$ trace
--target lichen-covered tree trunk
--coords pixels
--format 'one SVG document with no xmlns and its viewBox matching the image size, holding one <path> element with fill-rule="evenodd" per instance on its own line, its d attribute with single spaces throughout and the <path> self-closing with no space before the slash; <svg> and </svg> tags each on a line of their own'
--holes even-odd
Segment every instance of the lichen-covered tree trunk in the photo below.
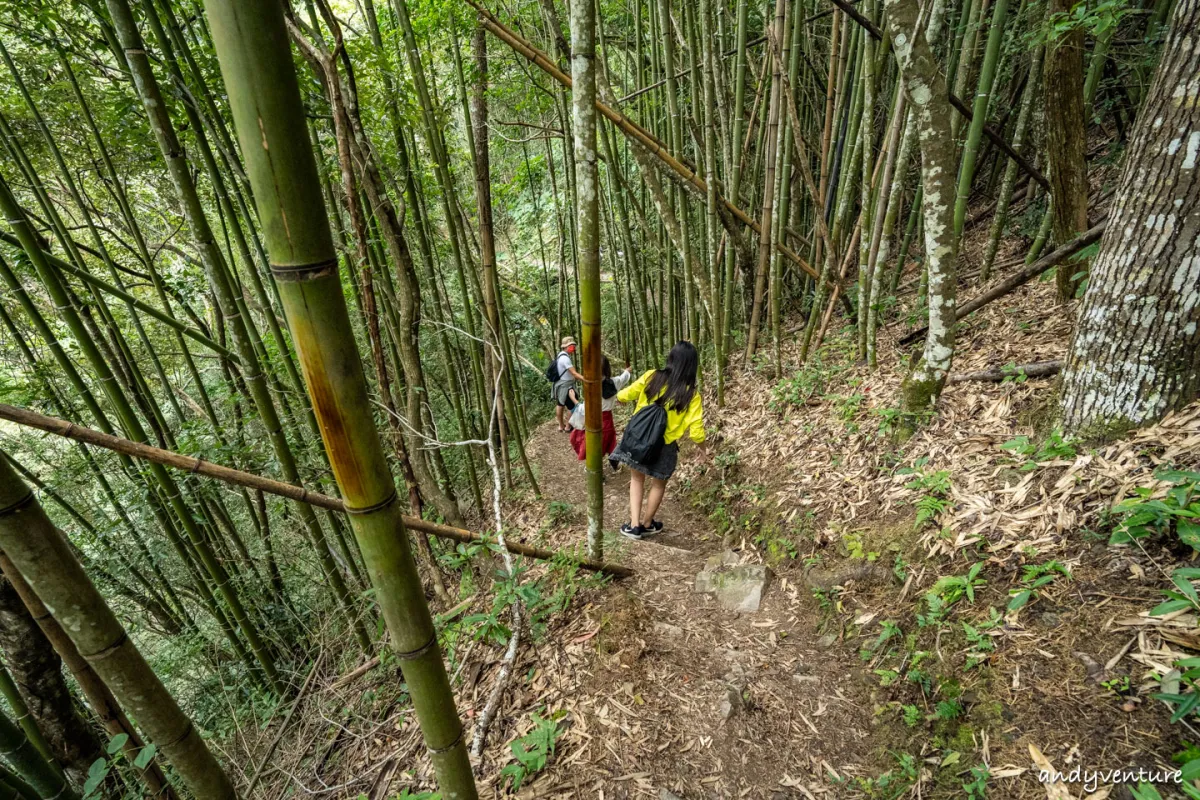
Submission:
<svg viewBox="0 0 1200 800">
<path fill-rule="evenodd" d="M 1132 135 L 1113 210 L 1089 279 L 1063 380 L 1062 407 L 1064 427 L 1070 432 L 1089 437 L 1107 437 L 1153 421 L 1193 400 L 1200 391 L 1200 117 L 1195 111 L 1200 100 L 1200 40 L 1194 35 L 1200 24 L 1200 0 L 1180 0 L 1155 78 Z"/>
<path fill-rule="evenodd" d="M 1088 194 L 1084 108 L 1084 30 L 1075 28 L 1048 44 L 1045 56 L 1044 81 L 1046 152 L 1051 188 L 1052 231 L 1056 246 L 1067 243 L 1088 228 L 1087 212 Z M 1074 294 L 1078 281 L 1073 276 L 1086 269 L 1085 264 L 1078 263 L 1070 267 L 1064 266 L 1056 270 L 1056 284 L 1060 301 L 1069 300 Z M 1049 0 L 1047 14 L 1070 13 L 1074 0 Z"/>
<path fill-rule="evenodd" d="M 929 327 L 922 358 L 903 385 L 903 408 L 910 413 L 923 411 L 940 395 L 951 365 L 955 347 L 957 241 L 954 235 L 954 218 L 956 163 L 955 143 L 952 136 L 946 82 L 924 31 L 918 28 L 918 0 L 886 0 L 887 21 L 906 91 L 910 100 L 922 158 L 921 173 L 923 191 L 922 208 L 928 281 L 928 309 Z"/>
</svg>

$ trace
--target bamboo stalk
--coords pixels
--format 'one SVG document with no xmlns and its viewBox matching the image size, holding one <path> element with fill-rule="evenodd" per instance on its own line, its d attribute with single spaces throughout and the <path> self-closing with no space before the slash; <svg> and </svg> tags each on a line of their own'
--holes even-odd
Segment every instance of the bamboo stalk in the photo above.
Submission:
<svg viewBox="0 0 1200 800">
<path fill-rule="evenodd" d="M 691 169 L 671 155 L 664 143 L 648 131 L 602 101 L 597 100 L 594 107 L 615 125 L 627 136 L 663 162 L 665 166 L 687 185 L 703 196 L 707 193 L 707 183 Z M 567 88 L 572 88 L 572 79 L 563 72 L 543 53 L 517 34 L 508 29 L 489 11 L 474 0 L 464 0 L 481 14 L 481 23 L 485 28 Z M 759 223 L 729 199 L 721 195 L 719 200 L 732 216 L 758 234 L 762 234 Z M 814 268 L 790 248 L 781 243 L 776 243 L 776 249 L 814 279 L 820 278 Z"/>
<path fill-rule="evenodd" d="M 145 743 L 121 708 L 113 693 L 79 651 L 77 647 L 28 584 L 5 553 L 0 550 L 0 570 L 9 581 L 34 620 L 76 680 L 92 711 L 110 738 L 125 734 L 127 738 L 122 749 L 132 764 L 138 756 Z M 177 796 L 171 784 L 167 781 L 157 760 L 152 758 L 140 773 L 152 797 L 158 800 L 174 800 Z"/>
<path fill-rule="evenodd" d="M 202 800 L 221 800 L 237 798 L 232 783 L 192 723 L 154 673 L 71 552 L 65 537 L 54 527 L 30 489 L 20 480 L 7 460 L 0 457 L 0 547 L 47 607 L 55 610 L 55 618 L 84 657 L 128 710 L 137 718 L 148 737 L 167 758 L 197 799 Z M 45 793 L 45 797 L 75 797 L 68 787 Z"/>
</svg>

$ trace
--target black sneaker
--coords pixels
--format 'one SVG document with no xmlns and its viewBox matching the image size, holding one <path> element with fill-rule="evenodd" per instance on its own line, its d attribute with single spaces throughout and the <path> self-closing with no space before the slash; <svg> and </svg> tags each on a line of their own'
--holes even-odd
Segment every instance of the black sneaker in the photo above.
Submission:
<svg viewBox="0 0 1200 800">
<path fill-rule="evenodd" d="M 645 529 L 640 525 L 635 526 L 630 523 L 626 523 L 621 527 L 620 532 L 628 538 L 640 540 L 644 537 Z"/>
<path fill-rule="evenodd" d="M 660 533 L 664 528 L 664 523 L 657 520 L 653 520 L 648 526 L 642 526 L 644 531 L 650 533 Z"/>
</svg>

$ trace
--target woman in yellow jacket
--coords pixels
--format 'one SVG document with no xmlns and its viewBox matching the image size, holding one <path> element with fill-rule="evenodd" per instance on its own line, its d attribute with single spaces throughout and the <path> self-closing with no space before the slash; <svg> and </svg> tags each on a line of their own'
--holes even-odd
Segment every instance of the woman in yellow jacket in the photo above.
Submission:
<svg viewBox="0 0 1200 800">
<path fill-rule="evenodd" d="M 686 432 L 696 444 L 705 442 L 702 401 L 697 386 L 699 358 L 696 348 L 689 341 L 680 341 L 671 349 L 663 369 L 648 371 L 636 381 L 618 393 L 617 398 L 622 403 L 636 402 L 635 415 L 648 405 L 656 402 L 666 410 L 666 425 L 661 448 L 650 464 L 634 459 L 625 447 L 624 438 L 610 458 L 615 469 L 617 461 L 631 467 L 630 494 L 630 521 L 621 527 L 622 534 L 635 540 L 662 530 L 663 523 L 654 519 L 665 493 L 666 484 L 676 468 L 679 440 Z M 648 475 L 652 481 L 649 496 L 644 508 L 642 503 L 645 480 Z"/>
</svg>

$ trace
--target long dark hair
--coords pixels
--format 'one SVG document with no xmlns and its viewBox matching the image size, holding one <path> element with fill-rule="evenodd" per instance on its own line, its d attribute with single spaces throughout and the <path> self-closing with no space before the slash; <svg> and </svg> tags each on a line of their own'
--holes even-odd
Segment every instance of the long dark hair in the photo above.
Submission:
<svg viewBox="0 0 1200 800">
<path fill-rule="evenodd" d="M 674 345 L 668 354 L 665 366 L 654 373 L 646 385 L 645 393 L 648 398 L 655 399 L 662 393 L 661 405 L 681 412 L 687 408 L 696 392 L 697 378 L 699 366 L 699 356 L 695 347 L 690 341 L 682 340 Z"/>
</svg>

